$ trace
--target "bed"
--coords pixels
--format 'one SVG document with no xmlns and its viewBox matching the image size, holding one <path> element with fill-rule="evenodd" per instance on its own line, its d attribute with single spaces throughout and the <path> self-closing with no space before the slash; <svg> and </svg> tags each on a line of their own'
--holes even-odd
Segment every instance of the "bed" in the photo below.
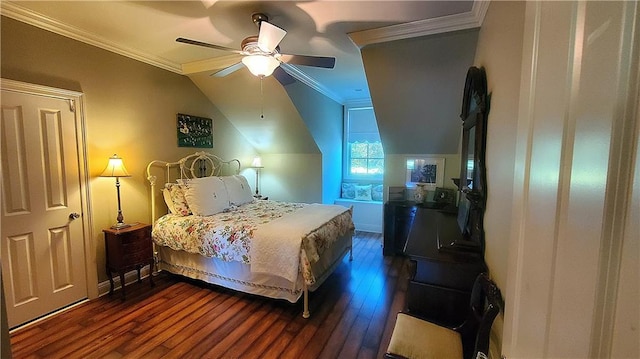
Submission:
<svg viewBox="0 0 640 359">
<path fill-rule="evenodd" d="M 154 249 L 158 269 L 239 291 L 294 303 L 303 298 L 303 317 L 309 318 L 309 294 L 319 287 L 341 262 L 347 253 L 352 259 L 352 237 L 354 229 L 352 209 L 345 206 L 281 202 L 254 198 L 246 178 L 240 175 L 241 163 L 237 160 L 226 161 L 206 152 L 197 152 L 173 162 L 158 160 L 151 161 L 147 167 L 147 177 L 150 183 Z M 162 183 L 158 184 L 158 173 L 162 173 Z"/>
</svg>

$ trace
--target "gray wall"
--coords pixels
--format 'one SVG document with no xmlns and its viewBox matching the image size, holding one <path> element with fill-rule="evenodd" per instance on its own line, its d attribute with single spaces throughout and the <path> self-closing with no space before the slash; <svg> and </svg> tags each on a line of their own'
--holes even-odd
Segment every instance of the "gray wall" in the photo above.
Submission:
<svg viewBox="0 0 640 359">
<path fill-rule="evenodd" d="M 363 61 L 369 84 L 372 100 L 385 153 L 385 167 L 384 184 L 386 189 L 390 186 L 403 186 L 405 182 L 405 162 L 407 157 L 429 156 L 445 159 L 445 178 L 443 187 L 455 188 L 450 178 L 459 176 L 459 154 L 461 127 L 460 112 L 466 72 L 473 62 L 478 34 L 478 30 L 464 31 L 403 40 L 367 46 L 362 51 Z"/>
<path fill-rule="evenodd" d="M 343 117 L 343 106 L 299 82 L 284 87 L 288 94 L 303 119 L 322 154 L 322 202 L 333 204 L 334 200 L 340 196 L 340 191 L 342 171 Z"/>
<path fill-rule="evenodd" d="M 362 56 L 385 154 L 458 154 L 461 121 L 459 116 L 466 72 L 473 62 L 478 34 L 477 30 L 464 31 L 403 40 L 367 46 L 362 49 Z"/>
</svg>

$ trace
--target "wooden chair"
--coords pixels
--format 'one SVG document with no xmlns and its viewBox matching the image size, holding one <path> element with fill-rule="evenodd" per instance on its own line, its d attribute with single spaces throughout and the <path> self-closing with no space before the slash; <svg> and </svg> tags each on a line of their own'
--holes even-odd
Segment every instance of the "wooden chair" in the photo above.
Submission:
<svg viewBox="0 0 640 359">
<path fill-rule="evenodd" d="M 479 359 L 488 357 L 491 326 L 502 305 L 502 299 L 500 291 L 493 281 L 491 281 L 486 273 L 481 273 L 476 279 L 472 290 L 468 317 L 460 326 L 452 328 L 446 327 L 412 315 L 408 313 L 399 313 L 385 357 L 389 359 L 447 358 Z"/>
</svg>

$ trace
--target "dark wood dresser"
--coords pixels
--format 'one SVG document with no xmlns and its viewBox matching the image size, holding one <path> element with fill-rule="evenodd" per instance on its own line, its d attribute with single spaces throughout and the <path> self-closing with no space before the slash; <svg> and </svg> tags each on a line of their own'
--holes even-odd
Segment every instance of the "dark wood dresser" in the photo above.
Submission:
<svg viewBox="0 0 640 359">
<path fill-rule="evenodd" d="M 404 251 L 405 255 L 409 257 L 410 273 L 406 296 L 406 311 L 425 317 L 434 321 L 452 326 L 460 324 L 466 317 L 469 306 L 471 290 L 476 277 L 487 270 L 482 253 L 438 248 L 438 237 L 441 243 L 449 243 L 461 236 L 457 223 L 457 214 L 431 209 L 417 207 Z"/>
<path fill-rule="evenodd" d="M 384 231 L 383 256 L 403 254 L 407 238 L 412 224 L 416 210 L 416 204 L 412 201 L 390 201 L 384 204 Z"/>
<path fill-rule="evenodd" d="M 105 241 L 106 263 L 106 268 L 110 284 L 110 295 L 114 290 L 114 285 L 112 272 L 117 272 L 120 278 L 122 299 L 125 300 L 125 281 L 124 276 L 127 271 L 137 269 L 138 281 L 141 282 L 140 269 L 146 265 L 150 265 L 150 274 L 152 271 L 154 263 L 153 254 L 153 248 L 151 236 L 151 225 L 138 223 L 122 229 L 104 229 Z M 151 273 L 149 277 L 151 285 L 154 285 Z"/>
</svg>

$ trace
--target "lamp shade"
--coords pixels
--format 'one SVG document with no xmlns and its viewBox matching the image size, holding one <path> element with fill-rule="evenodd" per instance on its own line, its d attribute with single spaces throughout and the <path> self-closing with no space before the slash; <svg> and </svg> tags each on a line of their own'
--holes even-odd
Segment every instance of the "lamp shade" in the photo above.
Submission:
<svg viewBox="0 0 640 359">
<path fill-rule="evenodd" d="M 252 162 L 251 167 L 256 168 L 261 168 L 263 167 L 261 161 L 261 157 L 255 157 Z"/>
<path fill-rule="evenodd" d="M 131 175 L 129 174 L 124 166 L 122 158 L 121 158 L 115 154 L 109 158 L 109 161 L 107 166 L 100 176 L 101 177 L 130 177 Z"/>
<path fill-rule="evenodd" d="M 280 63 L 277 59 L 271 56 L 257 55 L 250 55 L 242 58 L 242 61 L 252 74 L 256 76 L 265 77 L 270 76 Z"/>
</svg>

